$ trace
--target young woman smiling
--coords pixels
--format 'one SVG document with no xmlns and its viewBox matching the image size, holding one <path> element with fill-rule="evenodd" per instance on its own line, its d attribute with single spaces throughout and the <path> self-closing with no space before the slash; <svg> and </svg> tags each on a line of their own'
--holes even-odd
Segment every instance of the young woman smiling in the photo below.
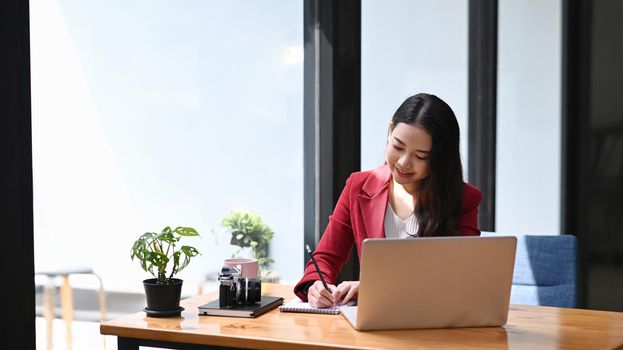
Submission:
<svg viewBox="0 0 623 350">
<path fill-rule="evenodd" d="M 396 111 L 389 124 L 389 132 L 385 154 L 386 164 L 372 170 L 354 173 L 348 179 L 324 233 L 314 253 L 320 269 L 327 281 L 330 290 L 325 289 L 313 265 L 308 263 L 303 277 L 294 289 L 295 294 L 315 307 L 328 307 L 344 303 L 357 298 L 359 281 L 345 281 L 336 286 L 337 277 L 355 243 L 360 258 L 363 239 L 368 238 L 400 238 L 463 235 L 480 235 L 477 225 L 478 208 L 483 194 L 476 188 L 463 181 L 459 144 L 459 127 L 453 111 L 444 101 L 433 95 L 421 93 L 406 99 Z"/>
</svg>

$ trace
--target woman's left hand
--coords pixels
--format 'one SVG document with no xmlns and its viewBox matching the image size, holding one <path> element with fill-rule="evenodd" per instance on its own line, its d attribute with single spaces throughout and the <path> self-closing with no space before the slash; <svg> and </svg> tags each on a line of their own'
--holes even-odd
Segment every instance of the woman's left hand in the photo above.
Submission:
<svg viewBox="0 0 623 350">
<path fill-rule="evenodd" d="M 357 298 L 359 287 L 359 281 L 345 281 L 340 283 L 337 287 L 333 292 L 333 294 L 340 305 L 345 304 L 352 300 L 356 300 Z"/>
</svg>

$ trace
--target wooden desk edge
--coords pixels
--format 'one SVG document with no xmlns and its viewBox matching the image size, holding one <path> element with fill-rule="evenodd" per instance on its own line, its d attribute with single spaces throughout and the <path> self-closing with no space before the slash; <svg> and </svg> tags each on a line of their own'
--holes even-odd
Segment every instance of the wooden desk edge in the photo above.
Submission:
<svg viewBox="0 0 623 350">
<path fill-rule="evenodd" d="M 536 339 L 532 339 L 526 343 L 520 333 L 533 330 L 535 320 L 538 324 L 542 319 L 547 318 L 548 326 L 560 327 L 558 321 L 562 316 L 567 320 L 566 324 L 574 324 L 579 320 L 586 320 L 590 322 L 586 325 L 572 326 L 571 329 L 585 329 L 587 335 L 595 332 L 597 327 L 605 331 L 602 335 L 593 334 L 593 338 L 596 336 L 607 337 L 597 342 L 608 348 L 616 348 L 623 345 L 623 332 L 619 333 L 618 330 L 623 330 L 623 313 L 610 311 L 579 309 L 571 309 L 515 304 L 510 304 L 508 324 L 504 327 L 506 332 L 515 336 L 515 342 L 506 344 L 521 347 L 531 347 L 536 344 L 547 345 L 554 345 L 561 340 L 567 347 L 578 348 L 588 344 L 586 337 L 577 334 L 569 339 L 572 343 L 565 343 L 563 338 L 558 339 L 559 335 L 546 332 Z M 124 319 L 126 317 L 130 320 L 138 315 L 143 315 L 139 312 L 115 320 L 106 321 L 100 325 L 100 334 L 128 338 L 177 343 L 204 344 L 227 347 L 248 347 L 251 341 L 256 348 L 273 349 L 290 349 L 295 347 L 299 349 L 371 349 L 371 344 L 366 345 L 361 343 L 354 345 L 341 343 L 321 343 L 313 339 L 302 340 L 290 339 L 277 339 L 255 334 L 251 336 L 203 333 L 195 337 L 189 337 L 183 330 L 160 328 L 133 328 L 125 324 Z M 281 285 L 267 285 L 266 294 L 284 296 L 286 302 L 295 296 L 291 293 L 291 286 Z M 213 297 L 213 292 L 186 299 L 193 305 Z M 575 346 L 571 344 L 577 340 L 581 341 Z M 510 318 L 511 314 L 515 314 L 516 318 Z M 269 313 L 280 311 L 272 309 Z M 600 319 L 596 324 L 594 317 Z M 570 331 L 569 327 L 566 332 Z"/>
<path fill-rule="evenodd" d="M 295 348 L 304 350 L 329 349 L 345 349 L 349 350 L 362 349 L 374 349 L 367 347 L 342 345 L 322 343 L 317 343 L 306 341 L 288 341 L 254 337 L 244 337 L 239 335 L 231 336 L 202 334 L 203 341 L 194 338 L 190 339 L 174 331 L 162 330 L 142 330 L 139 332 L 135 332 L 126 328 L 101 324 L 99 332 L 103 335 L 109 335 L 113 336 L 154 341 L 161 341 L 177 343 L 187 343 L 199 345 L 205 345 L 238 348 L 249 348 L 249 341 L 253 341 L 254 348 L 263 349 L 288 350 Z"/>
<path fill-rule="evenodd" d="M 354 346 L 343 344 L 331 344 L 309 341 L 288 340 L 268 338 L 233 335 L 202 334 L 198 338 L 193 337 L 189 338 L 187 334 L 183 334 L 176 330 L 158 329 L 144 329 L 129 328 L 122 325 L 110 325 L 117 320 L 110 320 L 100 324 L 100 334 L 105 335 L 146 340 L 152 340 L 179 343 L 188 343 L 201 345 L 208 344 L 216 346 L 231 347 L 249 347 L 249 341 L 253 341 L 255 347 L 266 349 L 287 350 L 294 348 L 306 350 L 325 349 L 371 349 L 370 347 Z M 262 288 L 265 293 L 283 297 L 285 302 L 289 301 L 295 297 L 292 292 L 294 285 L 263 283 Z M 216 291 L 213 291 L 182 300 L 182 304 L 187 300 L 196 298 L 211 299 Z M 279 312 L 277 308 L 268 312 Z M 141 314 L 142 312 L 130 314 L 127 316 Z"/>
</svg>

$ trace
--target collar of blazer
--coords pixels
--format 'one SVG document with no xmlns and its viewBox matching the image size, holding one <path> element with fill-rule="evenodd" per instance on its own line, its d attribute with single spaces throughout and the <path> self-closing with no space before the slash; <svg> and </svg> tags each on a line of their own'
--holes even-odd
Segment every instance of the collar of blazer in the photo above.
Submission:
<svg viewBox="0 0 623 350">
<path fill-rule="evenodd" d="M 387 165 L 383 165 L 374 169 L 373 169 L 363 185 L 362 189 L 365 194 L 370 198 L 374 197 L 379 194 L 383 190 L 388 190 L 389 186 L 389 182 L 391 177 L 391 173 Z"/>
<path fill-rule="evenodd" d="M 363 237 L 378 238 L 385 238 L 384 225 L 384 217 L 388 202 L 389 188 L 389 182 L 391 175 L 390 170 L 386 164 L 373 170 L 372 171 L 362 186 L 362 192 L 358 196 L 359 205 L 366 232 Z"/>
</svg>

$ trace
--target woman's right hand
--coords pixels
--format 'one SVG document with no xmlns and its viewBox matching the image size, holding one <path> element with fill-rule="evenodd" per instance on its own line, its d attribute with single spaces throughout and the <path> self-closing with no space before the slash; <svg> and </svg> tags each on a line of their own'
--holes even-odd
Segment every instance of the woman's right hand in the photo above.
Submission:
<svg viewBox="0 0 623 350">
<path fill-rule="evenodd" d="M 321 308 L 332 307 L 336 305 L 337 299 L 332 293 L 336 290 L 336 286 L 329 284 L 328 286 L 330 291 L 326 290 L 321 280 L 317 280 L 309 287 L 307 295 L 309 304 L 315 308 Z"/>
</svg>

